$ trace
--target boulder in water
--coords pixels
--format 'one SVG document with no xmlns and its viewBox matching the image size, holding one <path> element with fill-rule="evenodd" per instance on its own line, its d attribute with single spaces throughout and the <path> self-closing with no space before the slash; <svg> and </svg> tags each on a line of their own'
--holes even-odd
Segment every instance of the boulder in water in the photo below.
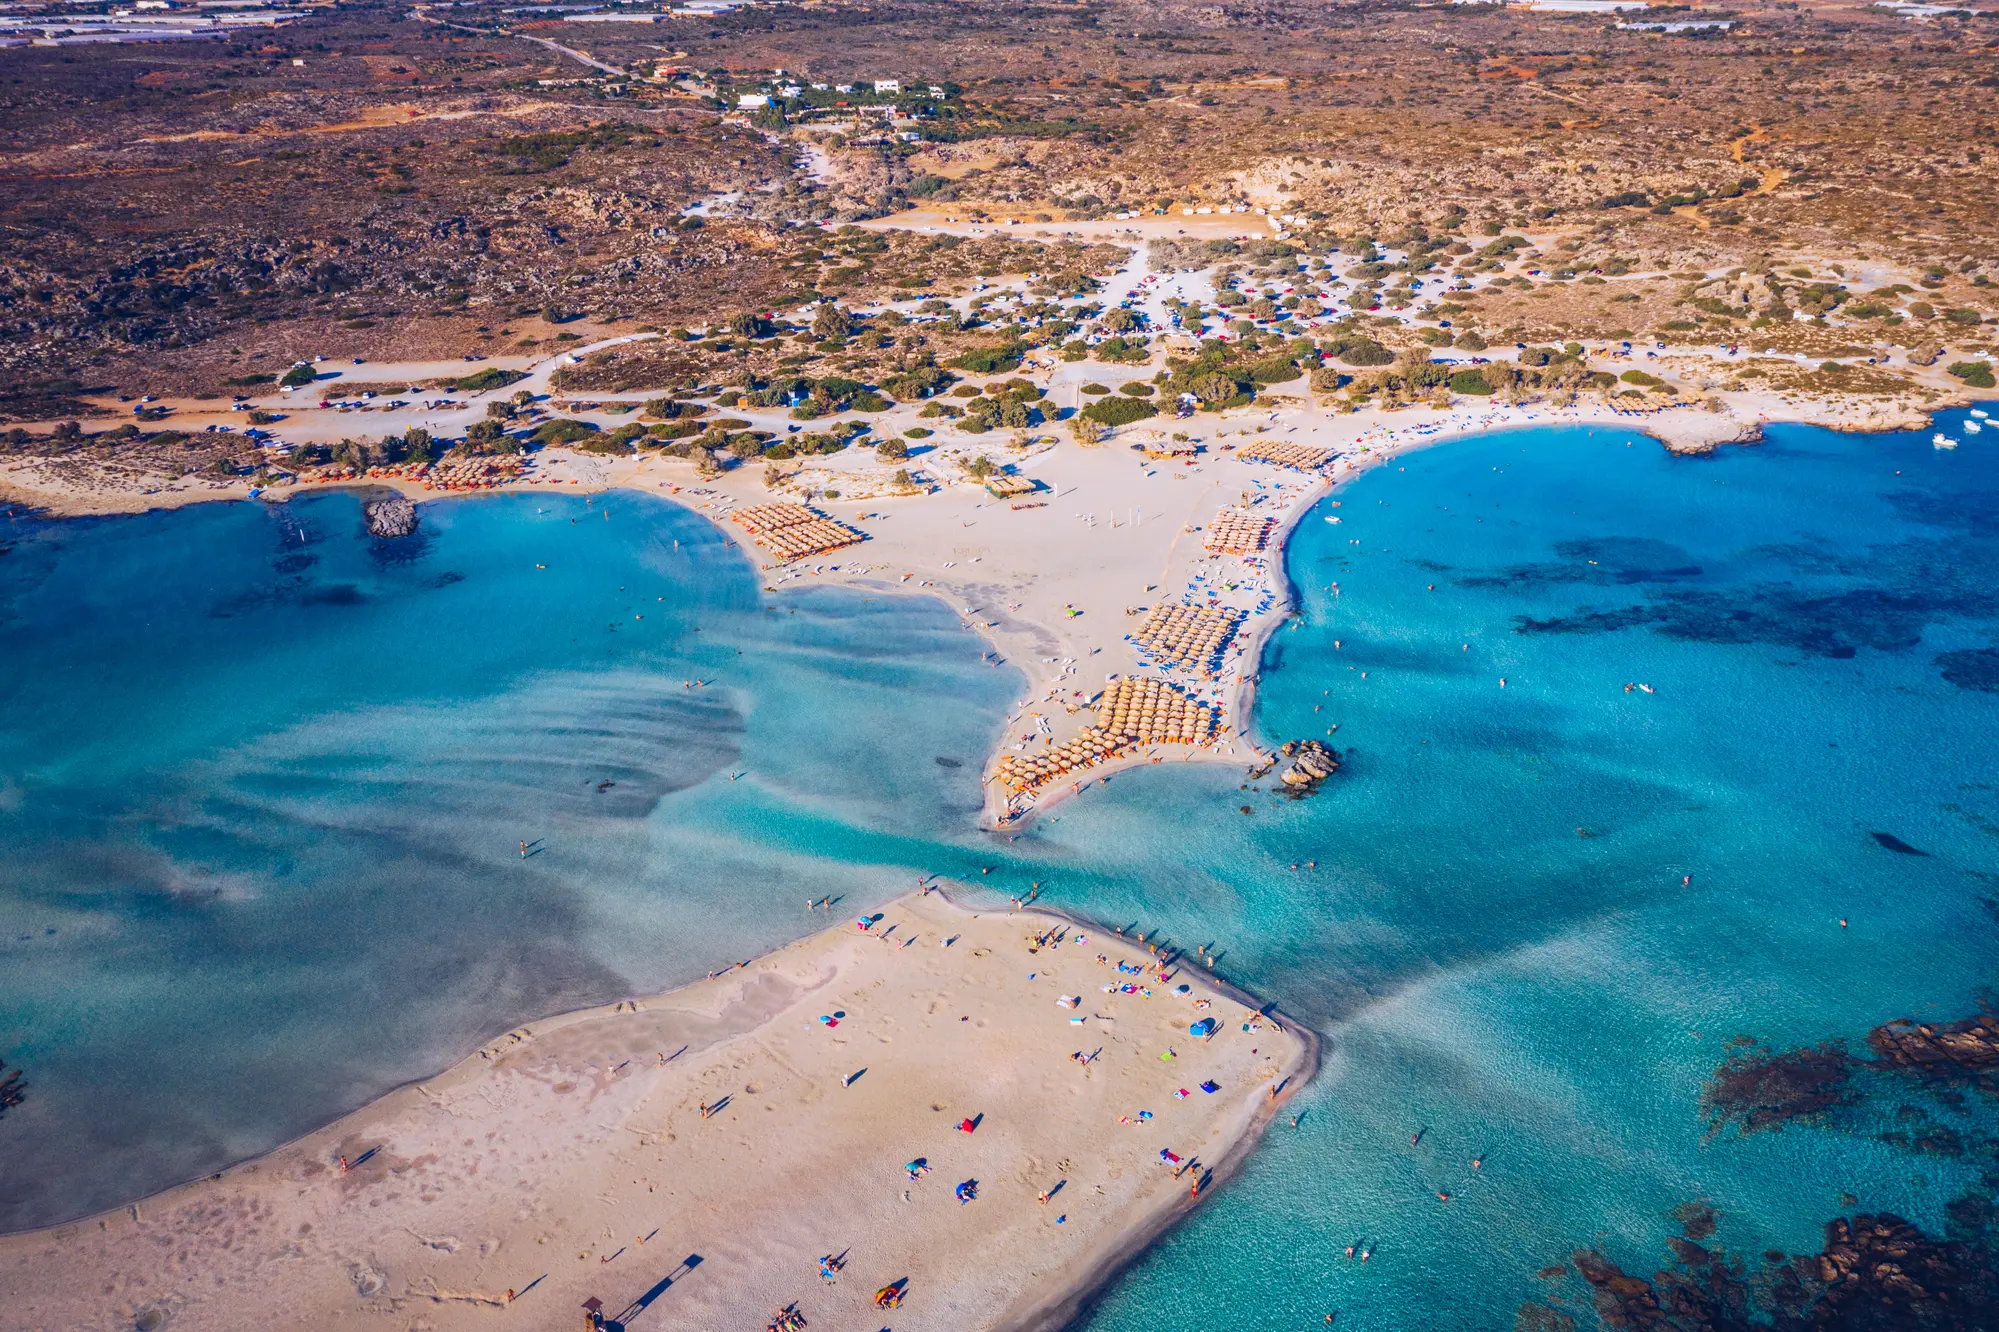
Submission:
<svg viewBox="0 0 1999 1332">
<path fill-rule="evenodd" d="M 417 512 L 413 502 L 400 494 L 391 494 L 367 501 L 363 507 L 364 520 L 370 535 L 379 538 L 399 538 L 413 534 L 417 525 Z"/>
<path fill-rule="evenodd" d="M 1294 795 L 1302 796 L 1314 792 L 1319 784 L 1339 768 L 1341 764 L 1330 749 L 1314 738 L 1285 743 L 1278 753 L 1292 761 L 1278 778 Z"/>
</svg>

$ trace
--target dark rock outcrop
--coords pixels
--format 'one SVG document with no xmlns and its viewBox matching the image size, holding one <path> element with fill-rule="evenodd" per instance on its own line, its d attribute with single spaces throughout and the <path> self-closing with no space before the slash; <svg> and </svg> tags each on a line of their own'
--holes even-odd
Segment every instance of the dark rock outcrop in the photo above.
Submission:
<svg viewBox="0 0 1999 1332">
<path fill-rule="evenodd" d="M 1300 741 L 1288 742 L 1279 749 L 1279 754 L 1292 761 L 1279 776 L 1279 780 L 1293 793 L 1300 796 L 1313 793 L 1321 782 L 1342 766 L 1332 751 L 1317 740 L 1308 739 Z"/>
<path fill-rule="evenodd" d="M 1882 1064 L 1932 1077 L 1990 1079 L 1999 1072 L 1999 1019 L 1987 1013 L 1972 1018 L 1944 1024 L 1918 1023 L 1911 1019 L 1901 1019 L 1878 1026 L 1869 1032 L 1867 1042 Z"/>
<path fill-rule="evenodd" d="M 415 505 L 401 494 L 391 494 L 367 501 L 363 506 L 364 521 L 370 534 L 375 537 L 389 539 L 409 536 L 416 530 L 418 520 Z"/>
<path fill-rule="evenodd" d="M 1592 1289 L 1594 1310 L 1602 1327 L 1640 1332 L 1969 1332 L 1990 1327 L 1999 1302 L 1991 1251 L 1976 1236 L 1936 1238 L 1896 1215 L 1883 1213 L 1836 1218 L 1825 1225 L 1825 1245 L 1819 1254 L 1789 1255 L 1773 1250 L 1756 1260 L 1695 1239 L 1695 1227 L 1667 1241 L 1674 1263 L 1648 1277 L 1627 1272 L 1598 1250 L 1579 1250 L 1571 1257 L 1576 1271 Z M 1517 1325 L 1536 1329 L 1574 1325 L 1553 1306 L 1529 1303 Z"/>
</svg>

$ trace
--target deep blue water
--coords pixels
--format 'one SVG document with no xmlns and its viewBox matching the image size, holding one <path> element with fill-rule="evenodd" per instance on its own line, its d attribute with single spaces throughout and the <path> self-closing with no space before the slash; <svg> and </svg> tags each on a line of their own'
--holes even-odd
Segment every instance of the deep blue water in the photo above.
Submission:
<svg viewBox="0 0 1999 1332">
<path fill-rule="evenodd" d="M 1711 1132 L 1700 1094 L 1740 1035 L 1780 1048 L 1862 1036 L 1888 1018 L 1969 1016 L 1999 971 L 1999 770 L 1986 751 L 1998 727 L 1999 465 L 1990 446 L 1776 428 L 1766 443 L 1687 460 L 1618 431 L 1527 431 L 1450 442 L 1366 475 L 1339 494 L 1341 525 L 1307 519 L 1287 556 L 1305 614 L 1269 645 L 1257 724 L 1266 741 L 1315 735 L 1347 752 L 1347 768 L 1311 801 L 1283 802 L 1224 768 L 1171 766 L 1123 775 L 998 849 L 973 830 L 978 762 L 1017 687 L 935 602 L 819 591 L 769 598 L 702 520 L 661 503 L 614 495 L 608 522 L 580 501 L 512 498 L 431 505 L 411 546 L 366 542 L 350 498 L 10 529 L 0 579 L 0 1057 L 29 1071 L 30 1100 L 0 1123 L 0 1225 L 89 1211 L 259 1149 L 534 1014 L 670 984 L 802 931 L 805 895 L 890 896 L 922 870 L 992 865 L 995 894 L 1044 880 L 1056 904 L 1220 947 L 1222 968 L 1323 1031 L 1326 1068 L 1241 1174 L 1117 1283 L 1089 1322 L 1092 1332 L 1289 1328 L 1512 1327 L 1521 1302 L 1553 1298 L 1591 1327 L 1574 1285 L 1536 1276 L 1588 1244 L 1642 1274 L 1664 1264 L 1673 1207 L 1704 1198 L 1733 1249 L 1815 1252 L 1823 1222 L 1845 1210 L 1894 1210 L 1938 1234 L 1990 1156 L 1916 1154 L 1882 1139 L 1905 1102 L 1963 1129 L 1996 1128 L 1989 1104 L 1889 1094 L 1827 1124 Z"/>
</svg>

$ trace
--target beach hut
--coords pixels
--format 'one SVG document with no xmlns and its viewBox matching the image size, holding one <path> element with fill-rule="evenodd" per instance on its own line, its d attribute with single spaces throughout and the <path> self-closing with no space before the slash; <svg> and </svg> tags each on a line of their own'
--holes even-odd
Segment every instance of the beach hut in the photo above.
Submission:
<svg viewBox="0 0 1999 1332">
<path fill-rule="evenodd" d="M 985 489 L 996 499 L 1007 500 L 1031 494 L 1041 489 L 1041 483 L 1032 478 L 1007 474 L 995 474 L 984 480 Z"/>
</svg>

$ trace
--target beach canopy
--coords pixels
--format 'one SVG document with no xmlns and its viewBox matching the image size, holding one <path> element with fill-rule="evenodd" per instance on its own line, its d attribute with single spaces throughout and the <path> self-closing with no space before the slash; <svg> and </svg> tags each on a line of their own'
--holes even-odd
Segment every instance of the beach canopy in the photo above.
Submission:
<svg viewBox="0 0 1999 1332">
<path fill-rule="evenodd" d="M 1218 1021 L 1212 1017 L 1205 1017 L 1190 1025 L 1189 1030 L 1190 1034 L 1199 1037 L 1209 1037 L 1218 1029 Z"/>
</svg>

